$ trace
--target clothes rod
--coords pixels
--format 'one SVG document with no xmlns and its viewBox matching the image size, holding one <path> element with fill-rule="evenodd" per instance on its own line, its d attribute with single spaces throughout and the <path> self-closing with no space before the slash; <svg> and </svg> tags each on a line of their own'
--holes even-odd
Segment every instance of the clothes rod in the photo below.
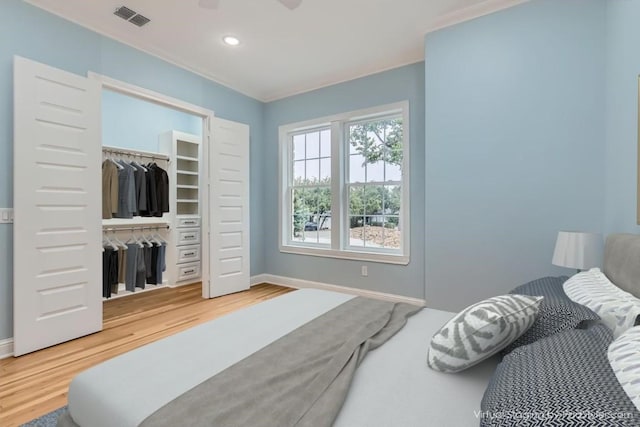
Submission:
<svg viewBox="0 0 640 427">
<path fill-rule="evenodd" d="M 135 157 L 149 158 L 153 160 L 163 160 L 169 162 L 170 160 L 169 156 L 164 154 L 157 153 L 145 151 L 125 149 L 124 148 L 107 146 L 102 146 L 103 153 L 108 153 L 117 154 Z"/>
<path fill-rule="evenodd" d="M 105 227 L 103 225 L 103 232 L 118 231 L 135 231 L 137 230 L 142 231 L 147 230 L 151 230 L 170 229 L 170 225 L 162 225 L 152 226 L 146 225 L 126 227 L 119 227 L 115 226 Z"/>
</svg>

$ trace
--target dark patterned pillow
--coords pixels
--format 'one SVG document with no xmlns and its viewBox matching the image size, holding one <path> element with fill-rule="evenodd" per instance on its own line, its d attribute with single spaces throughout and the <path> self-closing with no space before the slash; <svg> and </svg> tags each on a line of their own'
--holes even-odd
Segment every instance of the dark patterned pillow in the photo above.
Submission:
<svg viewBox="0 0 640 427">
<path fill-rule="evenodd" d="M 587 329 L 568 330 L 540 340 L 532 344 L 520 347 L 505 357 L 498 366 L 486 390 L 481 403 L 480 425 L 485 427 L 522 426 L 640 426 L 640 414 L 620 385 L 607 359 L 607 348 L 613 340 L 613 334 L 605 325 L 597 324 Z"/>
<path fill-rule="evenodd" d="M 515 288 L 509 293 L 534 296 L 543 296 L 544 298 L 540 306 L 538 315 L 533 325 L 519 338 L 502 351 L 503 356 L 521 345 L 530 344 L 540 339 L 565 330 L 574 329 L 587 320 L 593 322 L 600 320 L 599 316 L 589 308 L 573 301 L 564 293 L 563 283 L 568 279 L 567 275 L 558 277 L 546 277 L 535 280 Z"/>
</svg>

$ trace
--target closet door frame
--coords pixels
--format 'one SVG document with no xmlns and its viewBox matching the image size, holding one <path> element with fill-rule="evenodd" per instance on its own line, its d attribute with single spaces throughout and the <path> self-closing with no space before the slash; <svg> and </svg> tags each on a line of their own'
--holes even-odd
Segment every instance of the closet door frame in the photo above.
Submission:
<svg viewBox="0 0 640 427">
<path fill-rule="evenodd" d="M 214 111 L 169 96 L 96 73 L 88 72 L 88 78 L 98 81 L 102 90 L 106 89 L 143 100 L 201 117 L 203 122 L 202 143 L 203 147 L 201 172 L 199 177 L 201 192 L 200 196 L 201 206 L 201 229 L 203 242 L 201 246 L 202 284 L 202 298 L 211 298 L 210 291 L 210 276 L 209 241 L 210 236 L 209 213 L 209 178 L 210 174 L 208 162 L 211 139 L 211 126 L 214 116 Z"/>
</svg>

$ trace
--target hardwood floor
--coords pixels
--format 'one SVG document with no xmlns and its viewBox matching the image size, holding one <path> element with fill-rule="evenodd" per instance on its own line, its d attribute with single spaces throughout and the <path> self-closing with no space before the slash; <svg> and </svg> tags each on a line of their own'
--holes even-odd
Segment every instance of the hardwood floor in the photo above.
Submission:
<svg viewBox="0 0 640 427">
<path fill-rule="evenodd" d="M 80 372 L 110 358 L 244 307 L 290 292 L 292 289 L 266 284 L 254 286 L 248 291 L 207 300 L 201 298 L 201 284 L 196 284 L 177 288 L 167 288 L 104 302 L 104 314 L 103 331 L 17 358 L 0 360 L 0 427 L 18 426 L 67 404 L 67 390 L 71 379 Z"/>
</svg>

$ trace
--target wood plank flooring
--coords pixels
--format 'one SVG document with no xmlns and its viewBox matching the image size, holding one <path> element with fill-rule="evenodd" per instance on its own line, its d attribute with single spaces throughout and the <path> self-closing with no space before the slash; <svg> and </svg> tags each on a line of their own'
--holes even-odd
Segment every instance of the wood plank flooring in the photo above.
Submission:
<svg viewBox="0 0 640 427">
<path fill-rule="evenodd" d="M 103 331 L 17 358 L 0 360 L 0 427 L 15 427 L 67 404 L 67 390 L 71 379 L 80 372 L 110 358 L 244 307 L 290 292 L 292 289 L 264 284 L 255 286 L 247 291 L 207 300 L 201 298 L 201 284 L 196 284 L 177 288 L 166 288 L 105 302 Z"/>
</svg>

